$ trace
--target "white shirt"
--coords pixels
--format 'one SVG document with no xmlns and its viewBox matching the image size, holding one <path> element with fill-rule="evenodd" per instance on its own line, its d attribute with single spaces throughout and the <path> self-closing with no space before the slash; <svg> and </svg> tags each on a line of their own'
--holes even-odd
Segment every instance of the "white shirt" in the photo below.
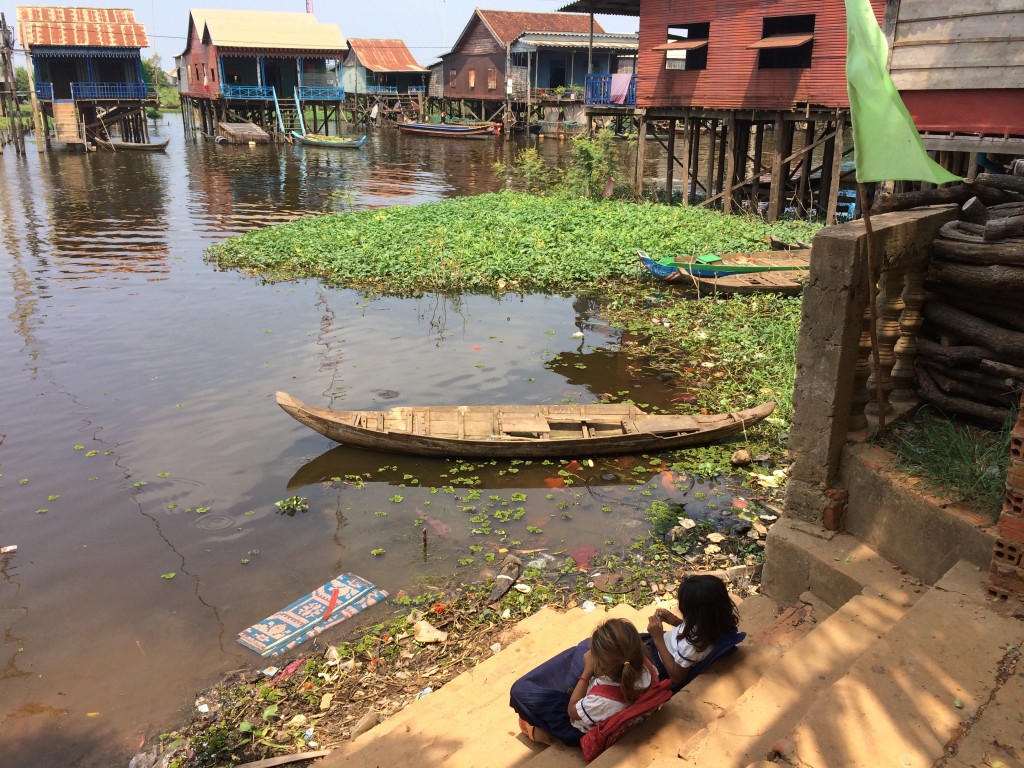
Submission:
<svg viewBox="0 0 1024 768">
<path fill-rule="evenodd" d="M 677 664 L 684 669 L 689 667 L 701 660 L 712 650 L 711 644 L 702 651 L 697 651 L 691 643 L 683 636 L 684 624 L 670 628 L 664 633 L 665 646 Z"/>
<path fill-rule="evenodd" d="M 626 708 L 627 703 L 614 700 L 597 694 L 590 696 L 589 691 L 596 685 L 614 685 L 618 687 L 619 683 L 606 676 L 599 676 L 591 680 L 588 685 L 588 693 L 575 706 L 576 711 L 579 718 L 570 720 L 573 727 L 585 733 L 595 725 L 607 719 Z M 651 674 L 645 667 L 634 689 L 642 692 L 648 688 L 652 682 Z"/>
</svg>

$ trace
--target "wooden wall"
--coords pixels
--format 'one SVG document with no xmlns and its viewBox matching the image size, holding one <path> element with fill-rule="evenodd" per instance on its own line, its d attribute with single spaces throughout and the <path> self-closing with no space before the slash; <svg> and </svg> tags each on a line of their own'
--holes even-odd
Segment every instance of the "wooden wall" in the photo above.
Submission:
<svg viewBox="0 0 1024 768">
<path fill-rule="evenodd" d="M 1024 135 L 1024 0 L 889 0 L 887 31 L 891 39 L 890 73 L 920 131 Z"/>
<path fill-rule="evenodd" d="M 444 97 L 451 99 L 505 100 L 504 88 L 506 56 L 506 51 L 494 38 L 478 16 L 474 16 L 471 28 L 467 30 L 457 51 L 452 55 L 444 59 L 443 66 Z M 488 69 L 496 69 L 496 89 L 488 89 Z M 456 85 L 453 89 L 450 85 L 450 73 L 453 69 L 457 72 Z M 469 73 L 470 69 L 475 70 L 475 84 L 473 88 L 469 87 Z"/>
<path fill-rule="evenodd" d="M 637 98 L 639 107 L 702 107 L 712 109 L 746 109 L 791 110 L 806 104 L 828 107 L 848 107 L 845 73 L 846 35 L 845 9 L 841 0 L 759 0 L 694 0 L 684 3 L 673 0 L 643 0 L 640 31 Z M 814 37 L 811 67 L 803 69 L 758 69 L 758 51 L 746 47 L 762 38 L 763 18 L 806 14 L 815 15 Z M 665 54 L 651 49 L 666 43 L 667 28 L 710 21 L 707 68 L 703 70 L 679 71 L 665 69 Z M 871 0 L 879 21 L 883 19 L 885 0 Z"/>
<path fill-rule="evenodd" d="M 188 67 L 188 79 L 186 86 L 179 85 L 179 91 L 195 98 L 219 98 L 220 90 L 220 75 L 217 69 L 217 53 L 214 45 L 204 45 L 200 37 L 201 33 L 189 19 L 189 39 L 186 52 L 182 57 L 182 64 Z M 206 67 L 206 86 L 203 79 L 204 63 Z M 198 64 L 198 77 L 196 70 Z"/>
</svg>

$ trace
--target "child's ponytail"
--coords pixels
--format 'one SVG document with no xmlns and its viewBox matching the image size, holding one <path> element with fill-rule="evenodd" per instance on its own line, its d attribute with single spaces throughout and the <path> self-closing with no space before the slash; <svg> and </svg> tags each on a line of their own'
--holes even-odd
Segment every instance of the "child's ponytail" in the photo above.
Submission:
<svg viewBox="0 0 1024 768">
<path fill-rule="evenodd" d="M 593 633 L 591 644 L 591 651 L 594 658 L 595 670 L 598 674 L 607 676 L 620 683 L 624 698 L 631 703 L 644 691 L 637 689 L 645 668 L 644 661 L 645 655 L 643 642 L 633 624 L 623 619 L 610 619 L 599 626 Z"/>
</svg>

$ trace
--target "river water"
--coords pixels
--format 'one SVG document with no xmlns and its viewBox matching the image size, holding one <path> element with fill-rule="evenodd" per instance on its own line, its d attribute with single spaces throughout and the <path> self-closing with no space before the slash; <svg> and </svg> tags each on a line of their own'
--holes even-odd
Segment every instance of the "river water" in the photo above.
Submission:
<svg viewBox="0 0 1024 768">
<path fill-rule="evenodd" d="M 249 148 L 183 141 L 180 120 L 172 115 L 153 131 L 172 138 L 167 154 L 57 152 L 18 158 L 9 147 L 0 164 L 0 542 L 18 551 L 0 556 L 0 766 L 123 766 L 142 743 L 185 719 L 197 693 L 229 670 L 267 663 L 235 642 L 235 634 L 345 570 L 355 572 L 393 593 L 454 574 L 469 581 L 487 578 L 505 547 L 561 557 L 573 550 L 622 548 L 647 530 L 641 511 L 655 498 L 684 499 L 681 480 L 632 458 L 587 465 L 498 464 L 469 470 L 451 462 L 376 454 L 338 447 L 289 418 L 273 402 L 278 388 L 318 405 L 367 409 L 402 404 L 592 401 L 602 391 L 664 406 L 672 396 L 668 385 L 637 370 L 618 354 L 620 333 L 601 322 L 599 306 L 589 298 L 534 295 L 374 298 L 308 281 L 271 284 L 206 264 L 204 248 L 233 234 L 319 212 L 416 203 L 500 189 L 492 164 L 508 160 L 517 145 L 490 141 L 441 141 L 381 132 L 359 152 L 268 146 Z M 286 515 L 274 504 L 295 495 L 308 499 L 309 511 Z M 475 485 L 482 501 L 452 487 L 460 478 Z M 556 160 L 566 145 L 549 141 L 541 151 Z M 480 512 L 496 521 L 481 533 Z M 342 639 L 345 624 L 326 638 Z"/>
</svg>

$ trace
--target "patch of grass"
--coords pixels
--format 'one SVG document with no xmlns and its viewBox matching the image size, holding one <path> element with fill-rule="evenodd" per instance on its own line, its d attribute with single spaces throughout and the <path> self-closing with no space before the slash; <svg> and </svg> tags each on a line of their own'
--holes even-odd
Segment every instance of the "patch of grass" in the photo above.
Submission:
<svg viewBox="0 0 1024 768">
<path fill-rule="evenodd" d="M 954 422 L 937 410 L 926 406 L 918 411 L 911 419 L 895 423 L 881 444 L 896 455 L 899 468 L 912 476 L 921 478 L 952 500 L 969 505 L 981 514 L 997 518 L 1001 509 L 1010 457 L 1010 431 L 1016 418 L 1015 414 L 1009 417 L 1002 430 L 994 432 Z"/>
</svg>

